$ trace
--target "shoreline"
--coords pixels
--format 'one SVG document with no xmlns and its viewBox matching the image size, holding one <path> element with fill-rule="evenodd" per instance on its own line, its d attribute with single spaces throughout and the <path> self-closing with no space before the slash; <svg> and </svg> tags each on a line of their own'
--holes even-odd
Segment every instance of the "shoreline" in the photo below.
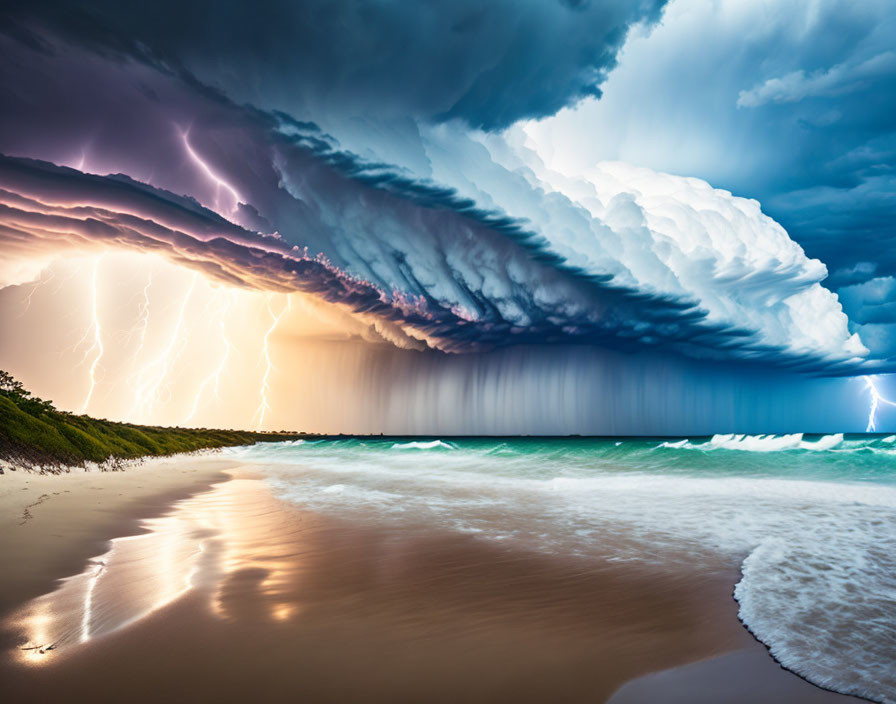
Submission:
<svg viewBox="0 0 896 704">
<path fill-rule="evenodd" d="M 802 674 L 789 668 L 780 662 L 775 656 L 772 651 L 772 647 L 763 641 L 753 632 L 748 623 L 741 618 L 738 607 L 736 617 L 741 626 L 761 648 L 767 657 L 773 661 L 782 670 L 817 689 L 836 696 L 846 701 L 863 702 L 870 702 L 874 703 L 876 700 L 857 695 L 841 693 L 837 690 L 825 685 L 815 683 Z M 737 603 L 732 588 L 732 600 Z"/>
<path fill-rule="evenodd" d="M 340 441 L 354 440 L 379 442 L 443 440 L 452 442 L 467 441 L 610 441 L 642 441 L 709 440 L 720 434 L 656 435 L 604 435 L 562 434 L 548 435 L 526 434 L 522 435 L 414 434 L 312 433 L 300 431 L 230 431 L 158 426 L 151 429 L 163 432 L 208 432 L 241 435 L 240 442 L 203 446 L 188 450 L 177 450 L 163 454 L 148 453 L 126 457 L 111 455 L 102 461 L 73 462 L 60 459 L 47 460 L 31 459 L 0 445 L 0 476 L 9 471 L 27 471 L 50 474 L 68 473 L 73 470 L 94 469 L 101 471 L 113 471 L 149 460 L 171 458 L 181 456 L 199 456 L 207 452 L 216 452 L 225 449 L 262 443 Z M 867 432 L 851 432 L 794 430 L 774 433 L 723 433 L 722 435 L 739 435 L 747 438 L 764 437 L 781 437 L 793 435 L 819 437 L 838 435 L 855 439 L 887 439 L 896 437 L 893 433 L 879 431 Z M 124 426 L 129 424 L 115 423 Z"/>
<path fill-rule="evenodd" d="M 0 551 L 6 567 L 0 574 L 0 616 L 18 604 L 51 590 L 56 581 L 82 571 L 86 562 L 104 551 L 111 539 L 145 532 L 140 521 L 165 514 L 180 500 L 195 495 L 228 478 L 224 470 L 240 464 L 230 459 L 206 456 L 199 463 L 197 453 L 129 460 L 127 466 L 115 472 L 78 468 L 59 474 L 19 469 L 0 475 Z"/>
<path fill-rule="evenodd" d="M 76 473 L 60 476 L 25 475 L 0 477 L 0 504 L 4 518 L 0 552 L 14 569 L 0 577 L 0 610 L 5 615 L 30 599 L 50 592 L 61 576 L 83 574 L 89 562 L 116 546 L 135 551 L 140 542 L 123 536 L 191 535 L 190 530 L 170 533 L 171 522 L 223 516 L 217 535 L 206 546 L 208 565 L 197 563 L 188 570 L 194 588 L 135 621 L 35 671 L 0 662 L 24 693 L 37 686 L 32 674 L 40 674 L 50 693 L 110 663 L 136 675 L 147 658 L 161 658 L 173 672 L 185 658 L 199 673 L 177 675 L 146 697 L 149 702 L 180 681 L 211 687 L 217 697 L 247 697 L 236 674 L 217 683 L 203 680 L 201 673 L 213 679 L 217 661 L 239 661 L 245 678 L 273 677 L 269 695 L 274 698 L 335 692 L 335 701 L 352 701 L 359 693 L 327 676 L 298 685 L 271 667 L 292 651 L 330 673 L 347 666 L 360 684 L 383 688 L 379 700 L 410 701 L 431 687 L 445 689 L 445 701 L 463 695 L 472 701 L 543 701 L 548 694 L 542 680 L 570 695 L 569 702 L 588 692 L 594 701 L 636 702 L 666 691 L 669 678 L 725 688 L 733 669 L 772 683 L 786 698 L 766 701 L 810 704 L 861 700 L 826 692 L 780 667 L 739 621 L 731 592 L 736 575 L 722 569 L 714 578 L 530 554 L 436 531 L 394 531 L 324 519 L 275 498 L 249 467 L 236 460 L 194 457 L 158 459 L 119 473 Z M 140 580 L 110 563 L 110 579 L 121 578 L 121 595 Z M 474 673 L 480 688 L 460 689 L 453 670 Z M 135 554 L 150 563 L 145 580 L 161 572 L 152 562 L 159 549 L 147 547 Z M 382 681 L 381 669 L 395 668 L 394 662 L 405 663 L 394 673 L 408 682 Z M 144 642 L 172 644 L 172 656 L 145 650 Z M 502 694 L 483 699 L 481 686 Z M 14 534 L 21 552 L 10 560 Z M 214 561 L 236 565 L 221 573 Z"/>
</svg>

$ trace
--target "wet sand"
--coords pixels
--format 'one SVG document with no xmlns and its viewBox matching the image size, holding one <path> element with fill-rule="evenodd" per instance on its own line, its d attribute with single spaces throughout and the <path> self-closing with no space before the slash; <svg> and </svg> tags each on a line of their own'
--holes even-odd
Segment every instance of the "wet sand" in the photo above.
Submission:
<svg viewBox="0 0 896 704">
<path fill-rule="evenodd" d="M 0 556 L 4 569 L 0 570 L 0 614 L 29 599 L 51 590 L 56 579 L 81 572 L 87 559 L 105 552 L 108 540 L 141 532 L 140 519 L 166 514 L 176 501 L 208 489 L 214 482 L 226 480 L 225 470 L 239 465 L 218 455 L 150 459 L 140 463 L 128 463 L 125 471 L 112 472 L 90 471 L 74 468 L 69 474 L 43 475 L 5 467 L 0 479 Z"/>
<path fill-rule="evenodd" d="M 731 590 L 739 575 L 729 567 L 705 574 L 527 551 L 524 547 L 432 530 L 429 526 L 389 528 L 374 520 L 345 522 L 317 515 L 276 499 L 250 469 L 209 456 L 152 463 L 121 474 L 74 477 L 0 477 L 2 516 L 0 603 L 4 608 L 0 681 L 8 701 L 157 701 L 466 702 L 773 702 L 805 704 L 859 701 L 823 691 L 782 670 L 738 622 Z M 55 578 L 77 574 L 54 590 Z"/>
</svg>

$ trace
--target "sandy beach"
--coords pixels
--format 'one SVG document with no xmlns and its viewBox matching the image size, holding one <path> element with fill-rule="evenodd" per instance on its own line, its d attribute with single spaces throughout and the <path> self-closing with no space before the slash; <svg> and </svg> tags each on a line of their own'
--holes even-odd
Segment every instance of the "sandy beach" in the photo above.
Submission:
<svg viewBox="0 0 896 704">
<path fill-rule="evenodd" d="M 86 559 L 105 552 L 109 539 L 141 532 L 140 519 L 164 514 L 178 500 L 208 488 L 213 482 L 226 479 L 225 469 L 235 466 L 232 461 L 210 455 L 153 459 L 125 464 L 126 470 L 113 472 L 89 471 L 73 467 L 69 473 L 54 475 L 5 468 L 5 473 L 0 476 L 0 550 L 5 568 L 0 575 L 0 611 L 6 613 L 12 606 L 52 589 L 54 580 L 83 571 Z"/>
<path fill-rule="evenodd" d="M 393 702 L 702 702 L 806 704 L 858 700 L 826 692 L 783 670 L 740 624 L 731 594 L 738 572 L 724 569 L 709 573 L 545 554 L 420 525 L 415 529 L 331 518 L 275 497 L 253 468 L 222 455 L 155 460 L 117 473 L 79 472 L 54 477 L 14 472 L 0 476 L 2 653 L 0 677 L 8 701 L 262 701 Z"/>
</svg>

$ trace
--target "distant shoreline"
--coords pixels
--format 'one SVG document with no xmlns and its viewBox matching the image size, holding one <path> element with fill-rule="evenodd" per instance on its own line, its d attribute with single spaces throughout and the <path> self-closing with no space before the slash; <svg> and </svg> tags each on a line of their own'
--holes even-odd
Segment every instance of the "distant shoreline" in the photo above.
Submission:
<svg viewBox="0 0 896 704">
<path fill-rule="evenodd" d="M 0 387 L 0 472 L 6 467 L 10 469 L 34 470 L 43 473 L 61 473 L 76 467 L 86 468 L 95 465 L 101 470 L 119 470 L 124 462 L 263 442 L 299 439 L 299 434 L 147 426 L 96 419 L 83 415 L 76 415 L 56 410 L 50 402 L 34 397 L 9 375 L 4 373 Z"/>
<path fill-rule="evenodd" d="M 697 441 L 711 439 L 712 435 L 667 436 L 649 435 L 494 435 L 408 434 L 325 434 L 279 431 L 246 431 L 166 426 L 146 426 L 94 419 L 87 416 L 69 416 L 65 416 L 79 424 L 103 426 L 106 433 L 119 427 L 125 432 L 137 431 L 154 439 L 167 435 L 174 443 L 166 443 L 162 451 L 146 447 L 142 453 L 129 450 L 127 454 L 113 450 L 103 458 L 75 456 L 67 452 L 56 452 L 36 444 L 9 442 L 3 436 L 6 429 L 0 426 L 0 476 L 7 470 L 15 471 L 19 470 L 53 474 L 65 473 L 73 469 L 96 469 L 100 471 L 120 471 L 132 464 L 138 464 L 148 459 L 186 456 L 233 447 L 292 441 L 346 441 L 350 440 L 390 442 L 401 442 L 440 439 L 451 441 L 508 441 L 512 440 L 553 441 L 647 441 L 654 440 L 658 442 L 687 438 Z M 866 438 L 874 436 L 887 437 L 891 433 L 879 432 L 875 433 L 850 433 L 845 435 Z M 798 433 L 805 436 L 824 436 L 830 433 L 807 433 Z M 3 421 L 3 408 L 0 408 L 0 421 Z"/>
<path fill-rule="evenodd" d="M 57 410 L 51 402 L 35 397 L 8 373 L 0 371 L 0 474 L 5 468 L 37 471 L 43 473 L 62 473 L 76 467 L 86 468 L 95 467 L 102 471 L 123 469 L 124 463 L 154 457 L 167 457 L 200 451 L 255 444 L 259 442 L 350 440 L 402 441 L 426 439 L 471 440 L 648 440 L 667 440 L 676 436 L 548 435 L 356 434 L 339 433 L 333 434 L 280 431 L 252 431 L 152 426 L 104 420 Z M 710 435 L 689 435 L 690 439 L 710 438 Z M 864 437 L 886 433 L 858 434 Z M 799 435 L 825 435 L 804 432 Z"/>
</svg>

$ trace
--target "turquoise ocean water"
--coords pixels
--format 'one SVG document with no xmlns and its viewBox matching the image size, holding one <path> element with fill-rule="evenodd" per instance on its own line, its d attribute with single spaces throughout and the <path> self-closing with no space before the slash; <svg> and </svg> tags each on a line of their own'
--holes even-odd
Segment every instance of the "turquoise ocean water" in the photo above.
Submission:
<svg viewBox="0 0 896 704">
<path fill-rule="evenodd" d="M 741 577 L 734 590 L 742 621 L 782 664 L 819 685 L 885 702 L 896 702 L 896 435 L 778 436 L 721 435 L 701 438 L 365 438 L 301 441 L 232 449 L 229 453 L 256 466 L 277 495 L 311 510 L 344 518 L 441 528 L 529 549 L 586 558 L 655 563 L 696 570 L 739 568 Z"/>
</svg>

